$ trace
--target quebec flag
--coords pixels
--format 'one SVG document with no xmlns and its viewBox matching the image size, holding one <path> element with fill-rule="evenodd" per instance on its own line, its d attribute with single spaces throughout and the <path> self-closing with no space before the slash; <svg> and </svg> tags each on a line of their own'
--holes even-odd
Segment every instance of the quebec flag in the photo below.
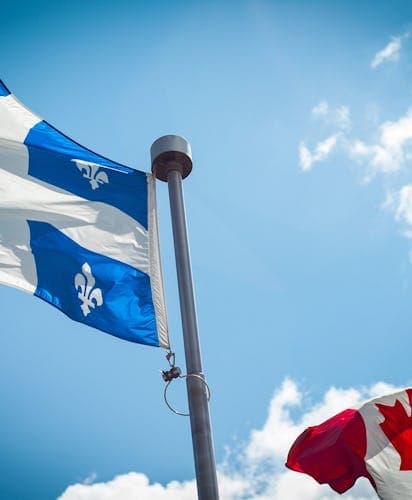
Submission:
<svg viewBox="0 0 412 500">
<path fill-rule="evenodd" d="M 121 338 L 138 343 L 168 348 L 169 344 L 159 250 L 154 178 L 149 174 L 132 169 L 111 161 L 79 145 L 22 105 L 0 80 L 0 283 L 18 288 L 49 302 L 71 318 Z"/>
</svg>

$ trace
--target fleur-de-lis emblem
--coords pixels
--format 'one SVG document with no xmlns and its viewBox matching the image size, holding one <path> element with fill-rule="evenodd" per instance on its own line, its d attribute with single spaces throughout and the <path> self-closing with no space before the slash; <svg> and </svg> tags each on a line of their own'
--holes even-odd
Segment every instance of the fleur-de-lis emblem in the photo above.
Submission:
<svg viewBox="0 0 412 500">
<path fill-rule="evenodd" d="M 100 288 L 95 288 L 95 279 L 91 271 L 90 265 L 87 262 L 82 265 L 82 273 L 77 273 L 74 280 L 75 289 L 78 291 L 78 297 L 82 302 L 81 309 L 85 317 L 91 312 L 90 309 L 92 309 L 103 304 L 103 300 L 102 293 Z"/>
<path fill-rule="evenodd" d="M 109 179 L 107 174 L 105 171 L 101 170 L 102 166 L 98 164 L 81 160 L 76 159 L 72 159 L 81 173 L 83 173 L 83 177 L 89 180 L 90 183 L 93 190 L 95 190 L 105 183 L 109 183 Z"/>
</svg>

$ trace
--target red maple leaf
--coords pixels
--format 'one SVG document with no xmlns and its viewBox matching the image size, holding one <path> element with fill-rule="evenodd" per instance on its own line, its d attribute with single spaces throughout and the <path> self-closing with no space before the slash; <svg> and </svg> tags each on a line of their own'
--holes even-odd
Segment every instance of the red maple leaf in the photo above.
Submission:
<svg viewBox="0 0 412 500">
<path fill-rule="evenodd" d="M 409 417 L 402 403 L 397 399 L 394 406 L 390 406 L 382 404 L 375 404 L 379 411 L 385 418 L 383 422 L 379 424 L 386 436 L 398 452 L 401 458 L 400 470 L 412 470 L 412 415 Z M 409 399 L 409 403 L 412 409 L 412 389 L 407 389 L 406 392 Z"/>
</svg>

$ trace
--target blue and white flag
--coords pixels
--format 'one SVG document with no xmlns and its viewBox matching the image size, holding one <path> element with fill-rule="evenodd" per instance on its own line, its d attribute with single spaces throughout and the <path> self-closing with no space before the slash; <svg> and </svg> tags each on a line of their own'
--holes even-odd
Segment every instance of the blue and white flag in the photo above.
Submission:
<svg viewBox="0 0 412 500">
<path fill-rule="evenodd" d="M 17 100 L 0 81 L 0 283 L 26 291 L 52 304 L 73 319 L 129 341 L 168 348 L 169 344 L 159 250 L 154 179 L 151 174 L 141 172 L 111 161 L 79 145 L 33 113 Z"/>
</svg>

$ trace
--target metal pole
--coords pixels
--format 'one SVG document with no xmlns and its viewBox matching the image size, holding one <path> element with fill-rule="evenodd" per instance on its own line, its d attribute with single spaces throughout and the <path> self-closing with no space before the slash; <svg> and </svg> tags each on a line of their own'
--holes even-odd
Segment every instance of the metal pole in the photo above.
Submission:
<svg viewBox="0 0 412 500">
<path fill-rule="evenodd" d="M 219 497 L 208 402 L 206 388 L 203 382 L 204 378 L 202 367 L 194 297 L 186 222 L 182 185 L 182 179 L 191 173 L 192 165 L 191 152 L 189 143 L 179 136 L 169 135 L 160 138 L 154 142 L 151 148 L 152 166 L 152 171 L 156 178 L 168 182 L 171 213 L 181 312 L 187 372 L 187 388 L 197 486 L 199 500 L 218 500 Z"/>
</svg>

